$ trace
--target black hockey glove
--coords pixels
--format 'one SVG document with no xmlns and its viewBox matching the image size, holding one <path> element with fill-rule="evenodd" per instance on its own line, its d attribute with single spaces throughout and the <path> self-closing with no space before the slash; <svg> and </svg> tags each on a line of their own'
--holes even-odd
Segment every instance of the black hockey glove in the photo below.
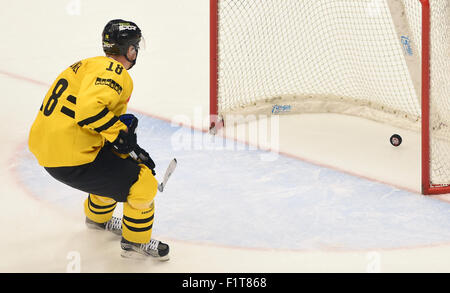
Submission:
<svg viewBox="0 0 450 293">
<path fill-rule="evenodd" d="M 114 147 L 116 148 L 117 152 L 124 154 L 129 154 L 134 160 L 147 166 L 151 170 L 153 175 L 156 176 L 155 167 L 155 163 L 147 152 L 143 149 L 137 145 L 137 138 L 135 133 L 138 123 L 138 119 L 132 114 L 124 114 L 119 117 L 121 121 L 128 127 L 128 133 L 121 131 L 117 139 L 113 143 Z"/>
<path fill-rule="evenodd" d="M 137 143 L 137 137 L 135 133 L 135 130 L 138 124 L 138 119 L 133 115 L 129 115 L 128 114 L 120 116 L 120 120 L 125 124 L 126 124 L 128 128 L 128 132 L 123 131 L 121 130 L 116 140 L 112 143 L 117 152 L 123 154 L 127 154 L 135 150 Z"/>
<path fill-rule="evenodd" d="M 156 175 L 155 168 L 155 164 L 154 162 L 148 153 L 143 149 L 137 145 L 135 146 L 134 152 L 136 156 L 136 160 L 140 163 L 144 164 L 145 165 L 151 170 L 153 175 L 155 176 Z"/>
</svg>

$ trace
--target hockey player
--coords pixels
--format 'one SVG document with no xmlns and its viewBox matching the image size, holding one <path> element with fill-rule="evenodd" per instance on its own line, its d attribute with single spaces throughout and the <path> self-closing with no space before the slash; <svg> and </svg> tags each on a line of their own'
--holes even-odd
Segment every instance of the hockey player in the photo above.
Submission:
<svg viewBox="0 0 450 293">
<path fill-rule="evenodd" d="M 153 257 L 163 260 L 169 259 L 169 245 L 151 238 L 154 215 L 154 198 L 157 192 L 157 182 L 154 176 L 155 164 L 147 152 L 138 146 L 135 131 L 137 124 L 137 118 L 130 114 L 125 114 L 133 88 L 133 82 L 128 72 L 136 63 L 142 32 L 134 22 L 118 19 L 107 22 L 102 34 L 103 49 L 106 55 L 82 60 L 70 66 L 59 75 L 47 93 L 29 134 L 29 148 L 39 162 L 52 177 L 70 186 L 89 194 L 84 204 L 86 223 L 89 228 L 105 229 L 121 236 L 122 257 L 144 258 Z M 123 219 L 112 217 L 117 202 L 123 202 Z M 132 159 L 128 154 L 133 151 L 140 156 L 139 162 Z"/>
</svg>

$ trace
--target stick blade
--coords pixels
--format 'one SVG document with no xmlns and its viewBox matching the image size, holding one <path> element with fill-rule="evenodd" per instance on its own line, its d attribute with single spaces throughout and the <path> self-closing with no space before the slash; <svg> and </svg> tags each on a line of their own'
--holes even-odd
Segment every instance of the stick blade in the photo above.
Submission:
<svg viewBox="0 0 450 293">
<path fill-rule="evenodd" d="M 174 171 L 177 165 L 177 161 L 175 157 L 174 159 L 171 160 L 163 178 L 163 182 L 158 185 L 158 190 L 161 192 L 165 191 L 164 190 L 165 185 L 166 185 L 168 180 Z"/>
</svg>

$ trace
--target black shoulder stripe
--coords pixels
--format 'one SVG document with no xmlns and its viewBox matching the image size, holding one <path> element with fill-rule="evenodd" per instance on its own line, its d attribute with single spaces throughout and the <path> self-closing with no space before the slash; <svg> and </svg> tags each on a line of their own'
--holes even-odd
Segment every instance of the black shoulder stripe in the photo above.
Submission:
<svg viewBox="0 0 450 293">
<path fill-rule="evenodd" d="M 99 127 L 94 129 L 94 130 L 98 132 L 102 132 L 102 131 L 106 130 L 116 123 L 119 119 L 117 116 L 114 116 L 113 118 L 108 121 L 108 122 L 103 125 Z"/>
<path fill-rule="evenodd" d="M 61 112 L 72 118 L 75 118 L 75 112 L 72 110 L 64 106 L 61 108 Z"/>
<path fill-rule="evenodd" d="M 103 110 L 94 116 L 87 118 L 77 123 L 81 126 L 81 127 L 95 122 L 106 116 L 109 112 L 108 108 L 106 106 Z"/>
<path fill-rule="evenodd" d="M 67 100 L 73 104 L 77 104 L 76 103 L 77 98 L 75 96 L 71 95 L 70 94 L 67 98 Z"/>
</svg>

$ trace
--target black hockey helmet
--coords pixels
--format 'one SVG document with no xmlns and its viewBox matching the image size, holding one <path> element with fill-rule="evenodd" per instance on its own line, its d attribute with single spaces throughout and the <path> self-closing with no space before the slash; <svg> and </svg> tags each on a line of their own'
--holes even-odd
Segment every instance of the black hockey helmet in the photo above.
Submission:
<svg viewBox="0 0 450 293">
<path fill-rule="evenodd" d="M 139 43 L 142 37 L 140 28 L 133 22 L 120 19 L 115 19 L 108 22 L 105 27 L 102 34 L 102 40 L 103 50 L 106 54 L 115 55 L 123 55 L 128 61 L 132 63 L 132 67 L 136 62 L 136 60 L 129 60 L 127 56 L 127 52 L 129 47 L 133 45 L 136 50 L 136 54 L 139 49 Z"/>
</svg>

